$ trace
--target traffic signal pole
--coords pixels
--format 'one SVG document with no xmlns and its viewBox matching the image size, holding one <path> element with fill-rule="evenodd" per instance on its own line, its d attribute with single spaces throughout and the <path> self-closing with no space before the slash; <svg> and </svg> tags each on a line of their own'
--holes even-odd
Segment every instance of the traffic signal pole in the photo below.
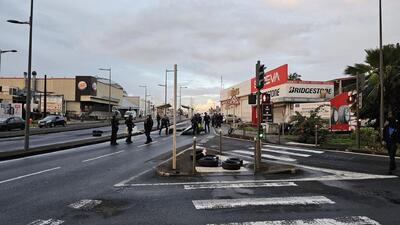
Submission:
<svg viewBox="0 0 400 225">
<path fill-rule="evenodd" d="M 264 75 L 262 71 L 262 75 L 260 78 L 260 67 L 261 69 L 260 61 L 257 61 L 256 68 L 256 83 L 257 91 L 256 95 L 257 101 L 257 109 L 256 107 L 257 115 L 257 132 L 256 145 L 254 157 L 255 163 L 255 172 L 258 172 L 260 168 L 261 160 L 261 138 L 260 138 L 262 130 L 261 124 L 262 116 L 260 100 L 261 94 L 261 89 L 263 88 L 264 84 Z"/>
</svg>

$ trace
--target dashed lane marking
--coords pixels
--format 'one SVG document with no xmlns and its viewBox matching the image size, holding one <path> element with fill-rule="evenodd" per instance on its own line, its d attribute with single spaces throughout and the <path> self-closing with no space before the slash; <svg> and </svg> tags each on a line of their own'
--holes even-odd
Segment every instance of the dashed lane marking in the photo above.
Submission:
<svg viewBox="0 0 400 225">
<path fill-rule="evenodd" d="M 86 209 L 84 210 L 92 209 L 98 205 L 102 203 L 102 202 L 103 201 L 99 200 L 84 199 L 77 202 L 73 203 L 67 206 L 71 207 L 69 208 L 78 209 Z"/>
<path fill-rule="evenodd" d="M 293 182 L 270 182 L 260 183 L 250 182 L 248 183 L 240 183 L 220 184 L 208 184 L 188 185 L 184 185 L 184 189 L 186 190 L 205 189 L 211 189 L 230 188 L 250 188 L 269 187 L 274 187 L 293 186 L 298 186 Z"/>
<path fill-rule="evenodd" d="M 139 148 L 153 144 L 158 142 L 159 141 L 154 141 L 152 142 L 151 142 L 147 144 L 139 145 L 138 148 Z"/>
<path fill-rule="evenodd" d="M 33 173 L 20 176 L 13 178 L 11 178 L 6 180 L 0 181 L 0 184 L 5 183 L 16 180 L 32 176 L 48 172 L 62 168 L 60 167 L 56 167 L 54 168 L 53 168 L 37 172 Z"/>
<path fill-rule="evenodd" d="M 283 220 L 267 221 L 245 222 L 237 222 L 233 223 L 221 224 L 219 225 L 334 225 L 332 224 L 339 225 L 380 225 L 380 223 L 368 217 L 364 216 L 353 216 L 349 217 L 329 218 L 322 218 L 302 220 Z M 215 224 L 207 224 L 210 225 L 217 225 Z"/>
<path fill-rule="evenodd" d="M 116 152 L 103 155 L 93 158 L 87 159 L 82 161 L 82 163 L 85 162 L 87 162 L 99 159 L 110 156 L 118 154 L 125 151 L 126 150 L 121 150 Z"/>
<path fill-rule="evenodd" d="M 65 221 L 62 220 L 52 219 L 43 220 L 39 219 L 40 220 L 36 220 L 28 224 L 29 225 L 59 225 L 65 222 Z"/>
<path fill-rule="evenodd" d="M 228 199 L 221 199 L 199 200 L 192 200 L 193 204 L 196 209 L 213 209 L 230 208 L 234 208 L 252 206 L 264 206 L 287 205 L 310 205 L 331 204 L 335 204 L 335 202 L 323 196 L 302 196 L 300 197 L 284 197 L 262 198 L 250 198 Z"/>
</svg>

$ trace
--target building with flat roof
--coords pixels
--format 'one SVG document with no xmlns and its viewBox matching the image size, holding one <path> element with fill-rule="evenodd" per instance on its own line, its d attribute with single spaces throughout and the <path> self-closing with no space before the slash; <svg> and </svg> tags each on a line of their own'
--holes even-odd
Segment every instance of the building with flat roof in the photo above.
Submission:
<svg viewBox="0 0 400 225">
<path fill-rule="evenodd" d="M 112 82 L 110 87 L 108 79 L 99 78 L 94 76 L 76 76 L 63 78 L 53 77 L 47 77 L 47 104 L 52 105 L 50 113 L 58 113 L 65 114 L 72 117 L 77 117 L 84 113 L 87 116 L 93 117 L 101 119 L 108 117 L 109 103 L 114 108 L 120 105 L 123 97 L 124 90 L 119 84 Z M 26 103 L 26 85 L 27 81 L 26 77 L 13 77 L 0 77 L 0 102 L 9 103 Z M 32 112 L 43 112 L 45 78 L 41 77 L 32 76 L 31 82 L 32 98 Z M 111 86 L 111 98 L 109 98 L 109 89 Z M 47 106 L 47 112 L 49 112 L 49 106 Z"/>
</svg>

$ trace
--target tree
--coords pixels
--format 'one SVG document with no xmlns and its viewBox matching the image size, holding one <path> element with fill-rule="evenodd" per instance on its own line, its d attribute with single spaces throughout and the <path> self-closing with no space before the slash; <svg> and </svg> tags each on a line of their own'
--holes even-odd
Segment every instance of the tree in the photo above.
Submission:
<svg viewBox="0 0 400 225">
<path fill-rule="evenodd" d="M 298 75 L 295 71 L 295 73 L 290 73 L 288 77 L 288 81 L 289 80 L 301 81 L 301 77 L 302 77 L 299 73 Z"/>
<path fill-rule="evenodd" d="M 376 110 L 380 108 L 380 88 L 379 65 L 379 48 L 374 49 L 369 49 L 365 50 L 366 54 L 366 58 L 364 63 L 358 63 L 353 66 L 348 66 L 345 70 L 345 74 L 355 76 L 358 74 L 365 74 L 365 83 L 362 89 L 362 107 L 360 111 L 360 119 L 367 119 L 373 126 L 378 127 L 379 123 L 380 110 Z M 383 82 L 384 89 L 384 115 L 387 119 L 388 112 L 392 111 L 399 119 L 400 115 L 400 44 L 391 44 L 383 46 L 383 59 L 384 83 Z"/>
</svg>

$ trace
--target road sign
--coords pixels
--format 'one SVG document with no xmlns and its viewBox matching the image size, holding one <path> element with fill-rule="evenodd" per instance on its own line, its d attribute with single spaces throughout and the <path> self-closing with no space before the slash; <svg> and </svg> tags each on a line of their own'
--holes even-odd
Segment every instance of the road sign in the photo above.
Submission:
<svg viewBox="0 0 400 225">
<path fill-rule="evenodd" d="M 265 123 L 272 123 L 273 121 L 273 115 L 272 104 L 263 104 L 262 107 L 262 122 Z"/>
</svg>

